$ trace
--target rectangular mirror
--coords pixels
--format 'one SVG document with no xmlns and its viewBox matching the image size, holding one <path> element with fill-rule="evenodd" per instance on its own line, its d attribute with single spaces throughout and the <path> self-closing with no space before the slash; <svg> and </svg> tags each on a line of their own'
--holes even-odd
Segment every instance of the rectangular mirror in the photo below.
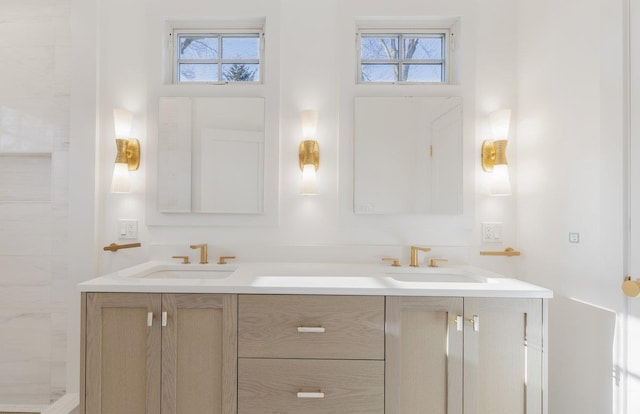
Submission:
<svg viewBox="0 0 640 414">
<path fill-rule="evenodd" d="M 463 201 L 462 135 L 462 97 L 410 97 L 376 98 L 355 98 L 354 133 L 354 212 L 360 214 L 461 214 Z"/>
<path fill-rule="evenodd" d="M 216 213 L 257 214 L 263 212 L 264 174 L 264 98 L 174 97 L 160 97 L 159 103 L 158 148 L 158 207 L 160 212 L 173 213 Z"/>
</svg>

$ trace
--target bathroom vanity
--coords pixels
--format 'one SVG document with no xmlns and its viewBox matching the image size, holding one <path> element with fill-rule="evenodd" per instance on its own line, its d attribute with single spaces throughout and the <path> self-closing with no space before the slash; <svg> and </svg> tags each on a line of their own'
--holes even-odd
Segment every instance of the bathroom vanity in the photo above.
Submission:
<svg viewBox="0 0 640 414">
<path fill-rule="evenodd" d="M 472 268 L 393 268 L 369 265 L 260 263 L 241 265 L 176 265 L 151 262 L 80 284 L 82 295 L 82 414 L 141 413 L 285 413 L 414 414 L 420 412 L 451 414 L 544 414 L 546 378 L 546 302 L 553 294 L 546 289 Z"/>
</svg>

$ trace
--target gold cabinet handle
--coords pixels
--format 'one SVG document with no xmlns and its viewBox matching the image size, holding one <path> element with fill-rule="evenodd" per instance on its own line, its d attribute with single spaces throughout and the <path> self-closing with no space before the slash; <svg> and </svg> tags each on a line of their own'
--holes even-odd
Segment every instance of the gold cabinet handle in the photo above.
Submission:
<svg viewBox="0 0 640 414">
<path fill-rule="evenodd" d="M 217 264 L 227 264 L 226 261 L 228 259 L 236 259 L 236 257 L 234 256 L 220 256 L 218 261 Z"/>
<path fill-rule="evenodd" d="M 400 267 L 400 263 L 398 258 L 390 258 L 386 257 L 388 258 L 382 258 L 382 261 L 388 261 L 392 262 L 391 266 L 396 267 Z"/>
</svg>

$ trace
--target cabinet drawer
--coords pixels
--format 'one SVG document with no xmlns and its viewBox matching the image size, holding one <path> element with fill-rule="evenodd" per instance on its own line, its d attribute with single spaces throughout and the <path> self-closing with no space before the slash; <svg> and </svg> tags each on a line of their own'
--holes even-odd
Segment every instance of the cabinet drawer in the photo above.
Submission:
<svg viewBox="0 0 640 414">
<path fill-rule="evenodd" d="M 384 361 L 296 360 L 253 359 L 239 359 L 239 397 L 238 414 L 339 414 L 384 414 Z"/>
<path fill-rule="evenodd" d="M 240 295 L 239 300 L 239 357 L 285 358 L 348 359 L 384 359 L 384 298 L 371 296 L 324 296 L 302 295 Z"/>
</svg>

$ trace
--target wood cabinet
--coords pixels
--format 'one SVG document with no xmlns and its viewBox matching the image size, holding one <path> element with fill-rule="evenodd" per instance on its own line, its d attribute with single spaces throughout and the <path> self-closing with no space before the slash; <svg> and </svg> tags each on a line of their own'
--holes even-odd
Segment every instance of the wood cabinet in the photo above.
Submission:
<svg viewBox="0 0 640 414">
<path fill-rule="evenodd" d="M 435 414 L 547 414 L 544 398 L 546 360 L 543 352 L 545 301 L 541 299 L 296 295 L 266 295 L 123 293 L 83 293 L 82 331 L 81 414 L 261 414 L 268 413 L 343 414 L 414 414 L 420 412 Z"/>
<path fill-rule="evenodd" d="M 543 414 L 543 372 L 543 299 L 476 298 L 466 298 L 464 302 L 465 318 L 467 322 L 465 326 L 464 349 L 465 360 L 464 399 L 464 412 L 470 414 Z"/>
<path fill-rule="evenodd" d="M 542 317 L 544 302 L 540 299 L 387 297 L 386 397 L 386 414 L 412 414 L 423 411 L 436 414 L 543 414 L 543 322 Z"/>
<path fill-rule="evenodd" d="M 231 414 L 236 413 L 237 399 L 237 295 L 86 293 L 83 297 L 83 327 L 82 394 L 81 412 L 87 414 L 121 414 L 192 413 Z"/>
<path fill-rule="evenodd" d="M 358 359 L 384 359 L 384 296 L 329 296 L 307 295 L 239 295 L 239 357 L 271 358 Z"/>
<path fill-rule="evenodd" d="M 239 295 L 239 331 L 238 414 L 276 413 L 281 414 L 327 414 L 331 413 L 384 414 L 384 311 L 384 297 L 364 296 L 269 295 Z"/>
<path fill-rule="evenodd" d="M 462 414 L 463 366 L 463 298 L 395 297 L 388 297 L 386 305 L 387 328 L 386 339 L 386 414 L 410 414 L 422 412 L 433 414 Z"/>
</svg>

